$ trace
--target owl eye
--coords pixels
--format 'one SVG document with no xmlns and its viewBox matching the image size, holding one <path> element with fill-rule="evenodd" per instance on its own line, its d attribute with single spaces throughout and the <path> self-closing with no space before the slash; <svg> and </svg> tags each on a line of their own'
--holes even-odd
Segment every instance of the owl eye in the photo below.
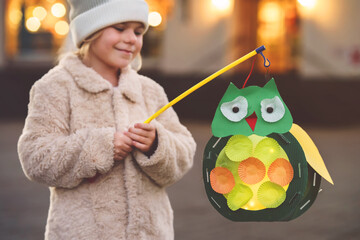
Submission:
<svg viewBox="0 0 360 240">
<path fill-rule="evenodd" d="M 278 96 L 273 97 L 275 98 L 269 99 L 265 99 L 261 101 L 261 112 L 263 119 L 267 122 L 276 122 L 278 121 L 284 116 L 285 112 L 285 108 L 282 102 Z"/>
<path fill-rule="evenodd" d="M 220 109 L 223 115 L 229 120 L 233 122 L 238 122 L 240 121 L 247 115 L 248 103 L 245 97 L 239 96 L 232 101 L 223 103 L 220 107 Z"/>
</svg>

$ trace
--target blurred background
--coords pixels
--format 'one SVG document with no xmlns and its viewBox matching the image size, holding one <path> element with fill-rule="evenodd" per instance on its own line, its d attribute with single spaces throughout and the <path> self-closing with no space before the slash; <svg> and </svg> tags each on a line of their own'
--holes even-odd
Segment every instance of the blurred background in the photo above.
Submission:
<svg viewBox="0 0 360 240">
<path fill-rule="evenodd" d="M 360 180 L 358 172 L 359 162 L 357 151 L 360 144 L 360 93 L 360 1 L 354 0 L 147 0 L 150 7 L 149 22 L 151 26 L 145 37 L 142 53 L 144 66 L 139 72 L 152 78 L 164 87 L 171 100 L 204 78 L 240 57 L 262 45 L 266 47 L 265 55 L 271 62 L 270 68 L 266 69 L 262 58 L 257 56 L 254 71 L 247 85 L 264 85 L 269 76 L 275 78 L 281 95 L 292 113 L 295 122 L 304 127 L 313 138 L 323 156 L 336 186 L 323 182 L 323 189 L 313 207 L 303 216 L 289 223 L 234 223 L 225 219 L 216 212 L 208 201 L 202 183 L 202 151 L 211 135 L 210 124 L 216 108 L 230 81 L 241 87 L 250 71 L 252 60 L 247 61 L 216 79 L 174 106 L 180 118 L 191 131 L 198 144 L 194 167 L 180 182 L 168 189 L 175 213 L 175 227 L 176 239 L 285 239 L 360 239 L 360 189 L 357 185 Z M 68 17 L 69 9 L 65 0 L 2 0 L 0 4 L 0 102 L 0 233 L 1 239 L 42 239 L 49 202 L 47 187 L 28 181 L 23 175 L 16 151 L 16 145 L 26 117 L 29 91 L 34 82 L 56 64 L 58 54 L 72 48 L 68 35 L 69 28 Z"/>
</svg>

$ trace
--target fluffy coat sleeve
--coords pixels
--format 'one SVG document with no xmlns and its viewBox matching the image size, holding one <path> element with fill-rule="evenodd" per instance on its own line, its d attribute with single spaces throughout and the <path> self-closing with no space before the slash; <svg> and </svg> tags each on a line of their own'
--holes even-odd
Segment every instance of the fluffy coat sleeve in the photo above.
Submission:
<svg viewBox="0 0 360 240">
<path fill-rule="evenodd" d="M 69 126 L 70 118 L 70 106 L 68 92 L 66 85 L 60 81 L 50 81 L 45 81 L 41 80 L 34 84 L 30 92 L 30 102 L 28 108 L 28 114 L 23 131 L 18 143 L 18 151 L 21 164 L 26 175 L 29 179 L 43 183 L 49 186 L 57 187 L 70 188 L 76 187 L 85 178 L 93 177 L 97 172 L 104 173 L 110 170 L 113 164 L 113 137 L 115 132 L 115 128 L 82 129 L 70 134 Z"/>
<path fill-rule="evenodd" d="M 179 180 L 193 165 L 193 160 L 196 148 L 196 144 L 191 134 L 180 122 L 173 108 L 169 108 L 163 113 L 150 123 L 156 127 L 158 140 L 158 146 L 154 153 L 149 157 L 138 151 L 135 152 L 135 158 L 142 169 L 148 176 L 160 186 L 163 187 L 169 186 Z M 158 86 L 150 96 L 148 96 L 149 106 L 155 106 L 157 107 L 151 110 L 153 113 L 168 103 L 167 97 L 162 87 Z"/>
</svg>

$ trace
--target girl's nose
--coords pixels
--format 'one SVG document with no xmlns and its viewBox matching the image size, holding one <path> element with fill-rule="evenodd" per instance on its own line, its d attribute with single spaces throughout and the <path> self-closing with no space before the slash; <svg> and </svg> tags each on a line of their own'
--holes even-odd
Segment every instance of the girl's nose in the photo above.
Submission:
<svg viewBox="0 0 360 240">
<path fill-rule="evenodd" d="M 137 38 L 136 39 L 136 35 L 135 33 L 132 29 L 128 29 L 128 31 L 126 31 L 125 41 L 129 43 L 135 43 Z"/>
</svg>

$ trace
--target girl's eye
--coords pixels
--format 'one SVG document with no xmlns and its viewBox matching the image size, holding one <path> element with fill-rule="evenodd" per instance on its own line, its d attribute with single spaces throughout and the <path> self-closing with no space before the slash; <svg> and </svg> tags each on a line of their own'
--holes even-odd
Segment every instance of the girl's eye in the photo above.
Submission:
<svg viewBox="0 0 360 240">
<path fill-rule="evenodd" d="M 138 35 L 143 35 L 145 30 L 143 27 L 136 27 L 134 30 L 135 35 L 140 36 Z"/>
<path fill-rule="evenodd" d="M 123 32 L 124 30 L 124 28 L 119 27 L 115 27 L 113 28 L 120 32 Z"/>
<path fill-rule="evenodd" d="M 273 97 L 275 98 L 269 99 L 265 99 L 261 101 L 261 113 L 264 120 L 271 123 L 276 122 L 283 118 L 283 117 L 285 113 L 285 108 L 282 102 L 278 96 Z"/>
<path fill-rule="evenodd" d="M 142 35 L 144 31 L 142 30 L 134 30 L 134 34 L 137 36 L 141 36 Z M 118 27 L 114 26 L 113 28 L 118 31 L 121 32 L 123 32 L 127 29 L 124 27 Z"/>
<path fill-rule="evenodd" d="M 135 35 L 139 36 L 143 34 L 143 31 L 135 31 Z"/>
<path fill-rule="evenodd" d="M 229 120 L 233 122 L 238 122 L 242 120 L 247 115 L 248 103 L 245 97 L 241 96 L 239 96 L 233 100 L 232 101 L 223 103 L 220 107 L 220 109 L 223 115 Z"/>
</svg>

